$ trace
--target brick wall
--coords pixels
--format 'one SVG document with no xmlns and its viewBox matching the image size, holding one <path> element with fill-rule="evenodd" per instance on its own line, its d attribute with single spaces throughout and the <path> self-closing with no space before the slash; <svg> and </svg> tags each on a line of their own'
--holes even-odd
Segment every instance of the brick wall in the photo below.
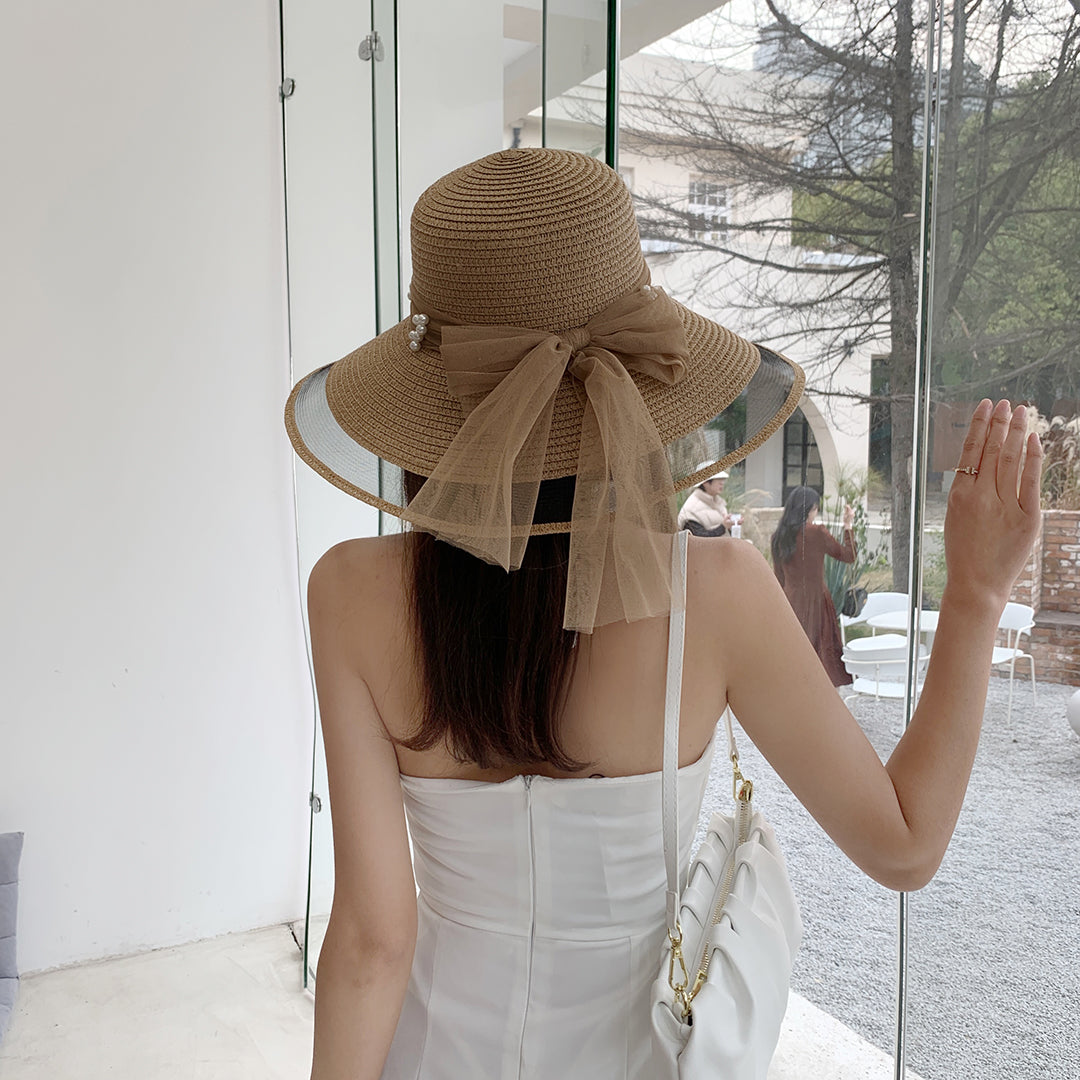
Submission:
<svg viewBox="0 0 1080 1080">
<path fill-rule="evenodd" d="M 1044 611 L 1037 614 L 1035 627 L 1032 632 L 1030 650 L 1026 644 L 1024 648 L 1034 656 L 1036 664 L 1036 679 L 1080 687 L 1080 617 L 1072 613 Z M 1021 662 L 1018 669 L 1023 672 L 1027 662 Z"/>
<path fill-rule="evenodd" d="M 1080 686 L 1080 511 L 1043 510 L 1043 527 L 1032 553 L 1013 590 L 1012 599 L 1032 606 L 1037 613 L 1029 644 L 1023 643 L 1035 658 L 1037 680 Z M 1021 663 L 1022 672 L 1027 664 Z"/>
<path fill-rule="evenodd" d="M 1040 533 L 1033 546 L 1031 554 L 1025 566 L 1014 585 L 1011 599 L 1016 602 L 1029 605 L 1038 610 L 1042 583 L 1042 537 Z"/>
<path fill-rule="evenodd" d="M 1080 511 L 1045 511 L 1042 535 L 1042 573 L 1040 609 L 1080 614 Z"/>
</svg>

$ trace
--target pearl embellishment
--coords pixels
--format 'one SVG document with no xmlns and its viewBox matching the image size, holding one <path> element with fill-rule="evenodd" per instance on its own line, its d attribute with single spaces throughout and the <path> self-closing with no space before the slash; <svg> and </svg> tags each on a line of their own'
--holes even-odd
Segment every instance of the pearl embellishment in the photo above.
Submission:
<svg viewBox="0 0 1080 1080">
<path fill-rule="evenodd" d="M 412 316 L 411 322 L 412 326 L 408 333 L 409 342 L 408 346 L 413 352 L 418 351 L 421 347 L 421 343 L 427 331 L 427 326 L 429 319 L 427 315 L 419 313 Z"/>
</svg>

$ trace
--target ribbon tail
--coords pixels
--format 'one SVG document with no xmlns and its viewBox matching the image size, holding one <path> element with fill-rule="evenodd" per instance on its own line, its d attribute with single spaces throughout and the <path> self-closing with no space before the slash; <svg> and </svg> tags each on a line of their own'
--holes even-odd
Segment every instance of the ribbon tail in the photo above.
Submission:
<svg viewBox="0 0 1080 1080">
<path fill-rule="evenodd" d="M 584 383 L 587 401 L 583 416 L 564 627 L 589 632 L 595 626 L 622 620 L 628 621 L 668 613 L 671 604 L 670 545 L 675 528 L 674 486 L 664 447 L 646 407 L 626 368 L 607 350 L 593 346 L 575 360 L 576 372 Z"/>
<path fill-rule="evenodd" d="M 604 589 L 605 567 L 610 568 L 613 560 L 611 541 L 609 464 L 603 441 L 603 432 L 591 400 L 587 397 L 582 420 L 570 542 L 568 578 L 564 611 L 564 629 L 590 633 L 598 622 L 598 610 Z"/>
</svg>

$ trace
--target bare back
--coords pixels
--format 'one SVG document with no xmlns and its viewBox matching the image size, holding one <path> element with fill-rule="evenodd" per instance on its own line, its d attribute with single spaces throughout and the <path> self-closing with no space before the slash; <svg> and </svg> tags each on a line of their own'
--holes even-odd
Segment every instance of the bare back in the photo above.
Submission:
<svg viewBox="0 0 1080 1080">
<path fill-rule="evenodd" d="M 454 759 L 443 744 L 423 752 L 395 746 L 400 771 L 408 775 L 501 781 L 524 772 L 553 776 L 632 775 L 660 769 L 667 649 L 667 616 L 630 623 L 615 623 L 578 638 L 579 653 L 560 730 L 568 754 L 591 765 L 581 773 L 566 773 L 534 762 L 487 770 Z M 342 590 L 357 598 L 342 629 L 388 734 L 397 740 L 411 735 L 420 704 L 419 673 L 403 571 L 404 537 L 393 536 L 350 541 L 339 546 Z M 700 758 L 726 705 L 726 679 L 716 627 L 720 624 L 714 594 L 706 598 L 692 588 L 688 598 L 687 635 L 679 764 L 688 764 Z M 721 539 L 707 542 L 729 546 L 741 541 Z M 694 581 L 694 554 L 691 550 L 690 583 Z"/>
</svg>

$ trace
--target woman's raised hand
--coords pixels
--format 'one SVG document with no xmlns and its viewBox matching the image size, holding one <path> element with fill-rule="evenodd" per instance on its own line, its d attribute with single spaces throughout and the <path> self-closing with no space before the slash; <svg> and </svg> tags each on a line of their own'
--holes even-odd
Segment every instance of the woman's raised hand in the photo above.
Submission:
<svg viewBox="0 0 1080 1080">
<path fill-rule="evenodd" d="M 855 515 L 853 506 L 849 504 L 845 504 L 843 514 L 843 526 L 845 529 L 849 529 L 853 528 Z"/>
<path fill-rule="evenodd" d="M 976 408 L 967 433 L 948 500 L 944 539 L 948 578 L 948 592 L 963 601 L 994 604 L 1000 612 L 1008 600 L 1011 588 L 1027 559 L 1040 527 L 1040 478 L 1043 454 L 1037 434 L 1028 435 L 1026 410 L 1021 405 L 1014 413 L 1005 399 L 995 406 L 986 398 Z"/>
</svg>

